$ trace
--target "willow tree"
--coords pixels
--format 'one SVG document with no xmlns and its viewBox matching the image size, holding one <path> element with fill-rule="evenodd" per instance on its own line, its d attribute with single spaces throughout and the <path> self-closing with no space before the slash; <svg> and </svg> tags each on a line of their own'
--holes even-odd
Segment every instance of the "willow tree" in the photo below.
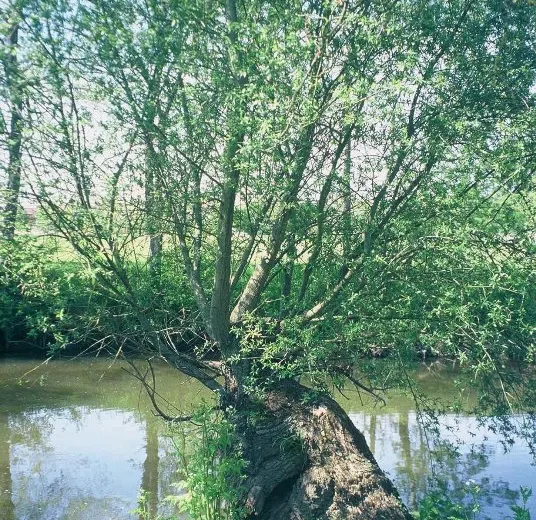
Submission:
<svg viewBox="0 0 536 520">
<path fill-rule="evenodd" d="M 45 2 L 48 7 L 25 23 L 38 51 L 41 82 L 31 122 L 34 194 L 54 225 L 88 263 L 101 292 L 119 307 L 113 336 L 145 356 L 162 358 L 217 393 L 222 408 L 233 407 L 248 464 L 246 506 L 256 518 L 410 518 L 392 485 L 378 467 L 362 436 L 336 402 L 324 392 L 314 392 L 297 382 L 302 375 L 325 390 L 329 381 L 340 387 L 347 379 L 361 391 L 376 394 L 374 386 L 354 371 L 364 351 L 384 340 L 397 347 L 401 331 L 387 331 L 376 318 L 411 321 L 416 336 L 404 336 L 404 344 L 419 340 L 418 331 L 431 331 L 428 337 L 439 342 L 438 321 L 457 331 L 474 331 L 474 342 L 448 343 L 472 367 L 485 361 L 486 372 L 512 407 L 500 367 L 510 345 L 501 340 L 501 330 L 467 312 L 465 301 L 447 297 L 473 288 L 479 270 L 468 268 L 450 277 L 454 263 L 471 259 L 470 250 L 488 254 L 489 236 L 468 239 L 513 202 L 532 197 L 530 174 L 534 164 L 530 121 L 534 113 L 535 7 L 526 2 L 454 0 L 348 1 L 157 1 L 95 0 L 91 2 Z M 169 287 L 156 282 L 154 299 L 141 299 L 139 276 L 147 263 L 141 250 L 149 232 L 152 254 L 172 258 L 187 281 L 187 308 L 173 316 L 156 312 Z M 429 264 L 449 288 L 436 297 L 430 278 L 403 278 L 416 265 Z M 499 242 L 492 262 L 508 259 L 511 233 L 495 226 L 490 232 Z M 498 302 L 498 314 L 512 302 Z"/>
</svg>

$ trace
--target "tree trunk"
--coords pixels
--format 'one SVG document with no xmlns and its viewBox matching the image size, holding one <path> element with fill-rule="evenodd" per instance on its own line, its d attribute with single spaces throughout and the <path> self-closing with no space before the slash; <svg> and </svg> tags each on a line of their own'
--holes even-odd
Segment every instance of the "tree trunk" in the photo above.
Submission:
<svg viewBox="0 0 536 520">
<path fill-rule="evenodd" d="M 161 269 L 162 239 L 162 234 L 160 228 L 159 216 L 161 215 L 161 209 L 159 205 L 158 195 L 155 174 L 158 168 L 158 161 L 157 154 L 148 136 L 146 139 L 148 148 L 146 156 L 145 197 L 145 212 L 147 219 L 146 228 L 149 239 L 148 262 L 150 272 L 153 277 L 153 281 L 158 284 L 160 280 Z"/>
<path fill-rule="evenodd" d="M 17 55 L 19 24 L 15 23 L 8 27 L 7 43 L 8 47 L 8 54 L 4 61 L 4 71 L 10 99 L 10 128 L 8 136 L 8 143 L 7 190 L 2 233 L 5 239 L 12 240 L 14 236 L 18 209 L 21 180 L 22 138 L 22 129 L 23 121 L 22 116 L 23 100 L 20 74 Z"/>
<path fill-rule="evenodd" d="M 268 393 L 260 412 L 251 413 L 251 404 L 237 407 L 244 408 L 237 429 L 243 444 L 245 457 L 248 461 L 247 492 L 246 504 L 252 520 L 351 520 L 408 520 L 412 517 L 400 500 L 396 489 L 377 464 L 364 438 L 341 407 L 329 397 L 315 395 L 312 391 L 293 381 L 288 381 Z M 260 417 L 255 424 L 251 424 L 251 417 Z"/>
</svg>

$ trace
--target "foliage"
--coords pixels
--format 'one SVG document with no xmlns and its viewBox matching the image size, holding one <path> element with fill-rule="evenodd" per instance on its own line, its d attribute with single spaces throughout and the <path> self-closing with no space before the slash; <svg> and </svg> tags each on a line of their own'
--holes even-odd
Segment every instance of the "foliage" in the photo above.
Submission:
<svg viewBox="0 0 536 520">
<path fill-rule="evenodd" d="M 194 365 L 210 350 L 235 365 L 250 356 L 248 385 L 307 374 L 318 380 L 341 377 L 341 371 L 374 349 L 387 347 L 403 357 L 418 350 L 456 357 L 486 386 L 507 380 L 501 368 L 505 359 L 532 360 L 534 351 L 533 204 L 534 55 L 533 8 L 497 1 L 480 4 L 454 0 L 443 6 L 433 2 L 341 3 L 257 2 L 249 9 L 195 1 L 170 3 L 99 0 L 90 4 L 51 0 L 27 5 L 20 59 L 30 77 L 39 78 L 39 92 L 30 81 L 30 139 L 25 164 L 30 190 L 57 233 L 62 234 L 93 272 L 95 288 L 122 319 L 112 333 L 143 337 L 143 349 L 160 348 L 168 333 L 204 338 L 195 350 Z"/>
<path fill-rule="evenodd" d="M 390 351 L 402 367 L 393 383 L 412 387 L 403 369 L 417 350 L 455 358 L 471 376 L 471 386 L 481 391 L 477 412 L 502 419 L 515 410 L 533 411 L 536 394 L 533 373 L 524 366 L 534 360 L 536 319 L 534 271 L 535 238 L 536 6 L 529 2 L 454 0 L 289 1 L 119 0 L 31 0 L 12 6 L 21 24 L 21 45 L 17 57 L 25 78 L 25 153 L 22 160 L 28 197 L 37 202 L 54 232 L 69 243 L 90 282 L 91 305 L 82 329 L 102 346 L 160 357 L 219 394 L 250 395 L 286 379 L 306 377 L 320 390 L 349 382 L 374 392 L 364 370 L 357 381 L 352 371 L 369 352 Z"/>
<path fill-rule="evenodd" d="M 512 506 L 512 510 L 515 515 L 514 520 L 530 520 L 531 516 L 529 511 L 527 507 L 527 503 L 532 495 L 532 489 L 527 487 L 521 487 L 520 490 L 521 498 L 522 502 L 521 505 L 516 505 Z"/>
<path fill-rule="evenodd" d="M 431 492 L 421 501 L 418 518 L 421 520 L 476 520 L 480 510 L 478 501 L 479 489 L 476 485 L 469 483 L 466 490 L 467 496 L 470 498 L 462 503 L 454 501 L 449 495 L 447 489 L 439 489 Z"/>
<path fill-rule="evenodd" d="M 231 412 L 227 410 L 225 415 L 205 404 L 197 409 L 190 424 L 172 425 L 171 435 L 175 446 L 177 456 L 181 462 L 181 472 L 184 478 L 177 485 L 180 494 L 166 499 L 173 503 L 177 503 L 181 512 L 188 512 L 194 520 L 239 520 L 247 515 L 240 504 L 244 492 L 242 485 L 244 478 L 245 462 L 241 456 L 240 450 L 232 422 L 226 415 Z"/>
<path fill-rule="evenodd" d="M 32 237 L 20 237 L 13 241 L 0 241 L 0 330 L 4 330 L 13 347 L 19 342 L 29 342 L 47 349 L 55 345 L 64 345 L 68 338 L 73 325 L 70 321 L 70 314 L 81 307 L 86 309 L 84 289 L 85 280 L 76 263 L 61 263 L 55 259 L 57 251 L 53 243 L 36 239 Z"/>
<path fill-rule="evenodd" d="M 76 257 L 64 241 L 30 235 L 21 235 L 15 239 L 0 241 L 0 329 L 6 333 L 9 351 L 21 353 L 36 347 L 51 353 L 60 352 L 69 346 L 70 353 L 110 351 L 115 352 L 121 347 L 129 349 L 129 344 L 125 342 L 125 332 L 129 333 L 130 341 L 144 338 L 131 307 L 109 293 L 104 293 L 98 281 L 101 274 L 90 265 Z M 150 308 L 156 327 L 163 328 L 181 319 L 191 305 L 185 280 L 173 259 L 165 255 L 162 264 L 161 281 L 170 290 L 164 293 L 155 291 L 145 261 L 141 265 L 131 261 L 127 267 L 136 283 L 132 287 L 142 313 Z M 181 337 L 173 337 L 177 344 L 188 339 L 188 332 L 183 329 Z"/>
<path fill-rule="evenodd" d="M 132 512 L 133 515 L 138 515 L 140 519 L 145 520 L 154 520 L 150 518 L 149 499 L 150 494 L 142 489 L 138 495 L 137 502 L 137 506 Z"/>
<path fill-rule="evenodd" d="M 468 482 L 466 489 L 466 496 L 462 503 L 451 498 L 448 489 L 440 488 L 429 493 L 421 502 L 417 518 L 420 520 L 478 520 L 480 508 L 479 503 L 480 488 L 474 483 Z M 520 490 L 522 505 L 515 505 L 511 507 L 514 514 L 513 520 L 530 520 L 530 513 L 526 506 L 529 499 L 532 493 L 530 489 L 522 486 Z"/>
</svg>

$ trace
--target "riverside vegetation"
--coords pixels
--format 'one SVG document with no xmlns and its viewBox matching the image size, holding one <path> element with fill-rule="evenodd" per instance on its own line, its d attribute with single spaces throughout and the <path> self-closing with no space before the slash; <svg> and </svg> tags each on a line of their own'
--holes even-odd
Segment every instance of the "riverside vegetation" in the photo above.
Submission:
<svg viewBox="0 0 536 520">
<path fill-rule="evenodd" d="M 1 7 L 0 143 L 5 181 L 0 262 L 2 347 L 9 352 L 29 339 L 60 355 L 65 349 L 125 356 L 158 411 L 166 420 L 189 421 L 189 416 L 172 417 L 156 393 L 151 361 L 161 359 L 214 392 L 220 413 L 232 426 L 243 460 L 237 503 L 251 518 L 410 519 L 396 489 L 377 464 L 362 435 L 332 396 L 349 384 L 381 401 L 384 388 L 402 386 L 414 395 L 421 411 L 434 408 L 417 391 L 406 367 L 416 353 L 440 355 L 457 361 L 466 377 L 458 390 L 477 394 L 472 410 L 508 439 L 516 434 L 534 447 L 536 387 L 534 376 L 536 315 L 535 250 L 536 7 L 531 2 L 507 0 L 296 1 L 124 0 L 11 0 Z M 24 232 L 19 204 L 36 204 L 38 222 Z M 397 362 L 389 373 L 363 359 L 380 351 Z"/>
<path fill-rule="evenodd" d="M 242 457 L 234 430 L 233 424 L 211 406 L 203 404 L 197 410 L 192 419 L 194 426 L 172 425 L 169 434 L 176 448 L 176 455 L 181 461 L 180 473 L 185 479 L 174 484 L 179 494 L 166 497 L 164 501 L 179 513 L 188 513 L 190 518 L 202 520 L 239 520 L 247 517 L 247 512 L 241 505 L 242 486 L 246 461 Z M 482 489 L 473 481 L 466 482 L 461 495 L 454 496 L 453 490 L 438 480 L 434 489 L 421 501 L 418 511 L 413 512 L 414 520 L 475 520 L 479 518 Z M 531 516 L 526 504 L 532 495 L 532 489 L 521 486 L 519 503 L 511 506 L 513 516 L 508 517 L 509 520 L 531 520 Z M 144 520 L 156 520 L 150 514 L 148 493 L 142 492 L 138 500 L 138 507 L 134 512 Z M 158 517 L 162 520 L 174 520 L 175 515 Z M 290 442 L 299 442 L 298 438 Z"/>
</svg>

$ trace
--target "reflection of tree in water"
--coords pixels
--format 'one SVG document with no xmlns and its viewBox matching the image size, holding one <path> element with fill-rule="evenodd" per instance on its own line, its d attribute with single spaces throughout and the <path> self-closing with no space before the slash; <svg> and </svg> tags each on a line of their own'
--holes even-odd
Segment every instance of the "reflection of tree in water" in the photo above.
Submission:
<svg viewBox="0 0 536 520">
<path fill-rule="evenodd" d="M 496 448 L 490 444 L 484 442 L 471 445 L 468 452 L 462 453 L 455 444 L 444 440 L 437 443 L 433 454 L 436 465 L 436 480 L 443 488 L 448 489 L 453 499 L 460 501 L 467 500 L 470 488 L 478 487 L 478 503 L 490 505 L 505 505 L 509 507 L 518 498 L 519 492 L 511 489 L 509 483 L 499 480 L 491 480 L 486 476 L 481 476 L 489 465 L 491 457 L 495 454 Z"/>
<path fill-rule="evenodd" d="M 411 509 L 416 509 L 420 500 L 427 492 L 427 476 L 430 470 L 430 460 L 428 448 L 424 434 L 418 422 L 414 422 L 410 426 L 410 416 L 408 411 L 398 414 L 399 451 L 400 456 L 395 468 L 397 476 L 397 487 Z"/>
<path fill-rule="evenodd" d="M 109 361 L 56 362 L 42 369 L 37 378 L 25 377 L 22 387 L 12 375 L 17 371 L 26 372 L 35 365 L 22 363 L 10 368 L 9 377 L 10 386 L 2 388 L 3 404 L 9 405 L 9 424 L 6 407 L 0 415 L 0 520 L 14 520 L 18 518 L 45 520 L 64 518 L 100 520 L 136 518 L 128 513 L 135 508 L 135 500 L 140 487 L 150 492 L 149 511 L 155 516 L 157 500 L 177 492 L 170 484 L 177 481 L 177 464 L 171 444 L 163 435 L 158 439 L 158 432 L 166 432 L 160 420 L 153 417 L 143 394 L 141 398 L 136 381 L 117 365 L 109 368 Z M 177 378 L 176 371 L 160 367 L 159 372 L 160 381 L 170 396 L 175 395 L 179 383 L 181 402 L 195 402 L 200 399 L 199 388 Z M 109 432 L 115 429 L 114 437 L 109 443 Z M 4 373 L 5 367 L 0 365 L 0 372 Z"/>
<path fill-rule="evenodd" d="M 168 429 L 163 422 L 159 422 L 161 435 L 160 439 L 159 483 L 160 497 L 175 496 L 179 492 L 175 484 L 180 479 L 180 472 L 181 466 L 176 451 L 176 446 L 172 439 L 177 435 L 172 429 Z M 161 499 L 159 512 L 165 519 L 169 515 L 174 514 L 173 518 L 176 518 L 176 512 L 170 504 Z M 178 519 L 187 518 L 187 516 L 182 515 L 177 517 Z"/>
<path fill-rule="evenodd" d="M 93 482 L 77 483 L 65 473 L 60 462 L 59 466 L 54 464 L 56 448 L 54 431 L 62 419 L 79 432 L 84 428 L 87 416 L 99 411 L 84 407 L 70 407 L 57 409 L 43 409 L 36 411 L 24 411 L 9 415 L 0 413 L 0 520 L 16 520 L 15 509 L 26 518 L 39 520 L 57 518 L 66 511 L 70 518 L 112 519 L 125 518 L 135 505 L 118 497 L 96 497 L 89 488 L 93 486 L 111 491 L 103 478 L 107 473 L 101 462 L 87 458 L 81 451 L 79 463 L 86 465 L 99 464 L 95 468 L 100 476 Z M 145 429 L 145 457 L 141 465 L 139 486 L 149 494 L 147 504 L 150 519 L 157 518 L 159 498 L 173 493 L 169 483 L 175 481 L 177 468 L 171 444 L 164 439 L 161 443 L 158 436 L 162 423 L 146 410 L 140 414 L 134 413 L 128 421 L 134 420 L 138 427 Z M 11 496 L 14 487 L 16 492 L 16 499 Z M 134 500 L 136 488 L 132 489 Z"/>
<path fill-rule="evenodd" d="M 12 486 L 11 473 L 10 450 L 10 437 L 9 418 L 8 414 L 0 413 L 0 510 L 5 520 L 15 520 L 15 511 L 12 499 Z"/>
<path fill-rule="evenodd" d="M 171 513 L 170 507 L 163 498 L 177 493 L 177 489 L 174 485 L 178 478 L 179 464 L 175 451 L 175 447 L 171 439 L 172 433 L 168 430 L 164 421 L 146 410 L 139 416 L 141 421 L 145 423 L 145 458 L 142 468 L 141 491 L 145 492 L 147 499 L 145 512 L 150 520 L 155 520 L 159 514 L 165 518 Z M 140 520 L 145 520 L 146 516 L 140 516 Z"/>
<path fill-rule="evenodd" d="M 70 483 L 66 481 L 63 474 L 59 474 L 52 480 L 36 486 L 35 475 L 41 475 L 40 456 L 31 459 L 31 468 L 27 471 L 19 472 L 17 480 L 17 492 L 19 507 L 25 518 L 38 520 L 58 518 L 58 512 L 68 510 L 69 518 L 113 519 L 125 517 L 131 506 L 114 497 L 97 497 L 85 494 L 83 490 L 73 495 Z M 0 519 L 5 520 L 16 520 L 15 506 L 12 499 L 12 480 L 10 464 L 10 437 L 16 445 L 39 449 L 41 453 L 55 451 L 48 438 L 53 429 L 53 414 L 23 413 L 9 423 L 7 414 L 0 414 Z M 150 493 L 149 507 L 150 519 L 156 518 L 158 499 L 160 455 L 159 457 L 158 424 L 154 419 L 147 417 L 146 425 L 146 457 L 143 465 L 142 488 Z M 80 410 L 62 410 L 61 415 L 65 415 L 69 420 L 79 424 L 83 417 Z M 21 459 L 19 463 L 25 462 Z"/>
<path fill-rule="evenodd" d="M 50 445 L 49 438 L 54 428 L 52 417 L 54 415 L 48 411 L 41 411 L 39 412 L 23 412 L 15 415 L 11 415 L 10 421 L 12 440 L 13 444 L 21 444 L 29 446 L 39 446 L 39 451 L 52 451 L 53 449 Z"/>
<path fill-rule="evenodd" d="M 158 510 L 159 494 L 159 450 L 158 425 L 154 419 L 147 415 L 145 416 L 146 430 L 146 445 L 145 443 L 146 457 L 143 466 L 141 489 L 147 494 L 147 511 L 150 520 L 156 519 Z M 142 517 L 139 520 L 147 520 Z"/>
<path fill-rule="evenodd" d="M 130 518 L 129 511 L 133 509 L 133 504 L 114 496 L 99 497 L 82 489 L 74 491 L 63 475 L 59 474 L 45 485 L 35 486 L 35 480 L 28 478 L 24 485 L 19 488 L 17 508 L 22 514 L 22 518 L 30 520 L 56 520 L 60 518 L 82 520 L 116 520 L 120 518 Z"/>
<path fill-rule="evenodd" d="M 15 512 L 15 504 L 13 500 L 13 473 L 11 467 L 16 468 L 20 462 L 29 462 L 21 459 L 14 454 L 10 457 L 10 447 L 24 445 L 31 447 L 39 447 L 40 451 L 53 451 L 52 447 L 48 443 L 48 438 L 53 428 L 50 418 L 47 414 L 31 413 L 20 413 L 9 418 L 7 414 L 0 414 L 0 445 L 1 449 L 0 458 L 0 498 L 0 510 L 7 520 L 14 520 L 18 517 Z M 32 519 L 44 518 L 42 506 L 43 501 L 49 507 L 58 502 L 58 497 L 54 494 L 54 490 L 42 490 L 31 483 L 31 473 L 40 473 L 39 461 L 32 461 L 35 465 L 27 472 L 17 479 L 17 488 L 18 506 L 22 505 L 24 510 L 24 517 Z M 26 498 L 33 495 L 37 492 L 41 497 L 39 503 L 29 507 Z"/>
<path fill-rule="evenodd" d="M 427 430 L 425 435 L 424 427 L 413 413 L 404 412 L 398 415 L 399 452 L 400 456 L 395 466 L 397 486 L 403 498 L 412 509 L 417 508 L 420 501 L 431 489 L 440 487 L 454 499 L 461 502 L 468 499 L 468 489 L 478 487 L 478 501 L 483 504 L 496 505 L 496 499 L 507 506 L 517 498 L 518 493 L 510 489 L 508 483 L 500 481 L 490 482 L 489 478 L 482 475 L 490 463 L 490 458 L 495 454 L 495 446 L 486 442 L 472 444 L 467 451 L 467 446 L 442 438 L 440 434 L 445 434 L 445 430 L 440 427 L 437 431 Z"/>
<path fill-rule="evenodd" d="M 21 500 L 26 503 L 26 497 L 33 495 L 36 489 L 30 482 L 32 473 L 39 473 L 41 469 L 39 460 L 21 460 L 10 447 L 23 445 L 33 448 L 38 447 L 40 452 L 54 451 L 49 442 L 49 436 L 53 429 L 53 422 L 49 414 L 34 412 L 23 412 L 16 414 L 0 414 L 0 510 L 7 520 L 16 519 L 16 506 Z M 17 501 L 14 497 L 14 471 L 20 463 L 34 463 L 30 471 L 17 479 Z M 54 502 L 54 495 L 47 495 L 45 491 L 43 499 L 47 502 Z M 39 508 L 29 518 L 42 518 L 42 512 Z"/>
<path fill-rule="evenodd" d="M 456 489 L 462 487 L 467 481 L 474 480 L 478 475 L 484 471 L 489 464 L 489 460 L 494 451 L 491 446 L 484 444 L 472 445 L 468 453 L 461 453 L 456 445 L 445 440 L 435 442 L 433 454 L 437 472 L 445 483 L 449 484 L 452 489 Z"/>
<path fill-rule="evenodd" d="M 374 413 L 370 416 L 369 431 L 369 446 L 373 454 L 376 452 L 376 437 L 377 421 L 377 417 Z"/>
<path fill-rule="evenodd" d="M 16 482 L 13 482 L 14 473 L 12 473 L 12 487 L 16 483 L 16 496 L 15 503 L 17 508 L 24 507 L 25 517 L 38 519 L 46 517 L 44 511 L 49 510 L 54 511 L 59 506 L 60 500 L 57 489 L 61 486 L 61 476 L 54 481 L 52 486 L 44 487 L 35 483 L 35 475 L 42 475 L 43 469 L 42 464 L 46 457 L 46 454 L 54 452 L 54 448 L 51 444 L 50 437 L 54 429 L 54 422 L 59 412 L 55 410 L 38 410 L 40 411 L 23 412 L 10 416 L 11 446 L 15 447 L 12 457 L 13 468 L 19 468 L 24 467 L 24 471 L 18 471 Z M 81 415 L 71 413 L 72 420 Z M 27 456 L 31 454 L 39 453 L 39 456 Z M 61 413 L 70 413 L 63 409 Z M 40 483 L 44 483 L 41 478 Z"/>
<path fill-rule="evenodd" d="M 134 509 L 136 492 L 143 467 L 142 461 L 133 468 L 131 457 L 136 454 L 136 449 L 143 446 L 141 441 L 144 424 L 131 412 L 116 410 L 96 410 L 82 406 L 73 408 L 19 413 L 16 420 L 10 419 L 11 437 L 13 441 L 11 452 L 11 472 L 14 503 L 18 516 L 30 520 L 44 520 L 62 518 L 113 520 L 131 517 L 128 512 Z M 157 480 L 150 472 L 156 452 L 156 467 L 158 463 L 158 440 L 149 432 L 147 444 L 145 482 Z M 126 423 L 131 425 L 126 432 L 131 434 L 132 446 L 125 445 L 123 438 L 110 432 L 118 432 Z M 132 480 L 132 495 L 129 494 L 129 484 Z"/>
</svg>

